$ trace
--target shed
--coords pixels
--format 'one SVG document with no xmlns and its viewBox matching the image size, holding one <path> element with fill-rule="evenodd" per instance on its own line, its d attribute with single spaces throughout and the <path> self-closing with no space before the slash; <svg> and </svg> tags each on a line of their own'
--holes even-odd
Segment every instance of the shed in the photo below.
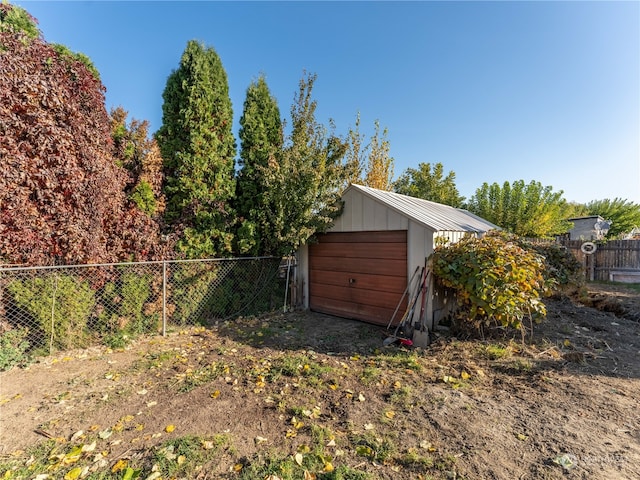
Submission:
<svg viewBox="0 0 640 480">
<path fill-rule="evenodd" d="M 403 295 L 412 277 L 434 250 L 434 244 L 439 236 L 454 243 L 468 234 L 480 236 L 497 226 L 465 210 L 421 199 L 359 185 L 352 184 L 341 194 L 345 209 L 328 232 L 316 236 L 316 241 L 302 247 L 298 252 L 297 284 L 301 288 L 304 307 L 315 311 L 387 326 L 398 306 L 405 307 L 407 295 Z M 442 306 L 432 295 L 428 295 L 425 307 L 426 322 L 431 330 Z"/>
</svg>

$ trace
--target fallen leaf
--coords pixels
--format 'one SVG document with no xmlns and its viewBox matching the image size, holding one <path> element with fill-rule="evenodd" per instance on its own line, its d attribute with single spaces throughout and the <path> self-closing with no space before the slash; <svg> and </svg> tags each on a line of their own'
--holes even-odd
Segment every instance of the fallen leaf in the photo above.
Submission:
<svg viewBox="0 0 640 480">
<path fill-rule="evenodd" d="M 461 373 L 461 378 L 464 380 L 466 380 L 470 378 L 470 374 L 467 372 L 463 370 Z"/>
<path fill-rule="evenodd" d="M 75 480 L 79 478 L 82 472 L 82 468 L 80 467 L 76 467 L 71 470 L 65 474 L 64 479 L 65 480 Z"/>
<path fill-rule="evenodd" d="M 358 399 L 360 402 L 364 402 L 365 401 L 365 397 L 361 392 L 358 397 Z"/>
<path fill-rule="evenodd" d="M 115 463 L 111 469 L 111 473 L 116 473 L 123 470 L 127 467 L 127 461 L 123 459 L 120 459 Z"/>
<path fill-rule="evenodd" d="M 254 442 L 257 446 L 258 445 L 262 443 L 266 443 L 268 440 L 269 439 L 260 436 L 256 436 L 258 437 L 255 437 Z"/>
<path fill-rule="evenodd" d="M 302 455 L 304 454 L 297 452 L 294 456 L 295 462 L 300 466 L 302 466 L 304 456 Z"/>
<path fill-rule="evenodd" d="M 396 413 L 395 411 L 391 410 L 385 412 L 385 416 L 390 419 L 393 419 L 395 417 Z"/>
<path fill-rule="evenodd" d="M 218 390 L 216 390 L 210 394 L 211 398 L 215 399 L 219 397 L 221 392 Z"/>
<path fill-rule="evenodd" d="M 165 432 L 170 433 L 174 431 L 175 429 L 175 425 L 171 424 L 165 427 Z"/>
</svg>

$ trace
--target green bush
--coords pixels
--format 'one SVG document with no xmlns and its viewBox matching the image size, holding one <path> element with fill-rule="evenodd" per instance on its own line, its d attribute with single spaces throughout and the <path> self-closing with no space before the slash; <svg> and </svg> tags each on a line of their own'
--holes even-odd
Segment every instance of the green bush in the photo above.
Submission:
<svg viewBox="0 0 640 480">
<path fill-rule="evenodd" d="M 8 370 L 12 367 L 26 361 L 26 353 L 31 345 L 27 340 L 29 332 L 27 328 L 16 328 L 5 332 L 0 335 L 0 371 Z"/>
<path fill-rule="evenodd" d="M 113 347 L 120 347 L 125 346 L 128 340 L 141 334 L 156 331 L 159 319 L 158 312 L 147 313 L 145 306 L 152 292 L 150 275 L 133 272 L 129 271 L 121 274 L 117 281 L 107 283 L 100 292 L 101 312 L 99 316 L 102 333 L 106 334 L 105 343 Z"/>
<path fill-rule="evenodd" d="M 12 294 L 15 304 L 31 317 L 31 323 L 41 331 L 44 335 L 43 341 L 50 342 L 51 346 L 62 349 L 84 346 L 86 339 L 86 327 L 95 304 L 94 292 L 86 281 L 81 281 L 72 276 L 55 274 L 50 276 L 24 280 L 16 280 L 8 285 L 8 290 Z"/>
<path fill-rule="evenodd" d="M 483 326 L 498 325 L 506 327 L 522 328 L 522 322 L 527 318 L 537 322 L 546 316 L 546 308 L 541 298 L 549 293 L 555 281 L 544 277 L 545 261 L 542 256 L 530 250 L 525 250 L 508 237 L 500 234 L 490 234 L 481 238 L 469 237 L 451 245 L 436 247 L 432 257 L 433 273 L 445 287 L 451 288 L 456 292 L 460 308 L 457 313 L 456 320 L 463 327 L 469 327 L 478 332 Z"/>
<path fill-rule="evenodd" d="M 140 181 L 135 187 L 131 193 L 130 198 L 138 207 L 142 211 L 148 215 L 153 215 L 156 210 L 156 200 L 152 189 L 149 183 L 145 181 Z"/>
<path fill-rule="evenodd" d="M 172 284 L 171 295 L 171 301 L 173 313 L 172 320 L 174 324 L 183 325 L 205 324 L 216 302 L 215 296 L 217 288 L 219 269 L 218 264 L 212 263 L 188 263 L 177 265 L 172 280 L 168 283 Z"/>
<path fill-rule="evenodd" d="M 523 248 L 534 251 L 544 258 L 545 268 L 544 275 L 548 280 L 552 280 L 556 282 L 558 286 L 564 287 L 573 285 L 578 286 L 584 283 L 584 279 L 583 266 L 577 258 L 569 249 L 564 246 L 554 242 L 535 243 L 524 240 L 517 240 L 519 245 Z"/>
</svg>

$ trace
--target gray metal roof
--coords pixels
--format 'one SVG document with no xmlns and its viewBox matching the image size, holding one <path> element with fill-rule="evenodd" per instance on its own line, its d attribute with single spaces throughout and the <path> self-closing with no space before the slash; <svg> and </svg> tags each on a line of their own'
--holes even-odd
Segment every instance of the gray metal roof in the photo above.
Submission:
<svg viewBox="0 0 640 480">
<path fill-rule="evenodd" d="M 466 210 L 426 200 L 354 184 L 350 184 L 343 194 L 352 189 L 356 190 L 395 211 L 426 227 L 436 231 L 455 231 L 483 233 L 493 229 L 500 229 L 497 226 Z"/>
</svg>

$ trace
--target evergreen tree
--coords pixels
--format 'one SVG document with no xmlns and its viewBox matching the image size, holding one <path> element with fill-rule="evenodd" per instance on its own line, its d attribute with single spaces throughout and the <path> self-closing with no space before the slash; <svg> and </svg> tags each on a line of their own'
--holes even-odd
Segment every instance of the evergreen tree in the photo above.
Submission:
<svg viewBox="0 0 640 480">
<path fill-rule="evenodd" d="M 163 123 L 156 135 L 164 163 L 165 172 L 166 220 L 178 233 L 177 249 L 189 258 L 223 256 L 231 253 L 233 236 L 231 230 L 234 219 L 228 203 L 235 193 L 234 162 L 236 147 L 232 131 L 233 114 L 226 73 L 219 57 L 213 48 L 205 46 L 195 41 L 189 41 L 181 59 L 180 66 L 169 75 L 163 95 Z"/>
<path fill-rule="evenodd" d="M 278 209 L 279 205 L 273 198 L 274 193 L 269 187 L 269 177 L 278 172 L 283 142 L 282 124 L 277 100 L 271 95 L 264 77 L 262 75 L 257 81 L 252 83 L 247 90 L 239 132 L 241 147 L 239 164 L 240 168 L 237 180 L 236 208 L 239 221 L 239 227 L 236 237 L 238 254 L 271 255 L 278 252 L 278 244 L 273 234 L 278 220 L 282 216 Z"/>
<path fill-rule="evenodd" d="M 420 163 L 417 169 L 407 168 L 403 174 L 397 179 L 393 186 L 394 192 L 406 195 L 452 206 L 458 208 L 462 206 L 464 199 L 459 193 L 455 183 L 455 174 L 452 170 L 444 177 L 444 168 L 441 163 L 437 163 L 433 166 L 429 163 Z"/>
</svg>

